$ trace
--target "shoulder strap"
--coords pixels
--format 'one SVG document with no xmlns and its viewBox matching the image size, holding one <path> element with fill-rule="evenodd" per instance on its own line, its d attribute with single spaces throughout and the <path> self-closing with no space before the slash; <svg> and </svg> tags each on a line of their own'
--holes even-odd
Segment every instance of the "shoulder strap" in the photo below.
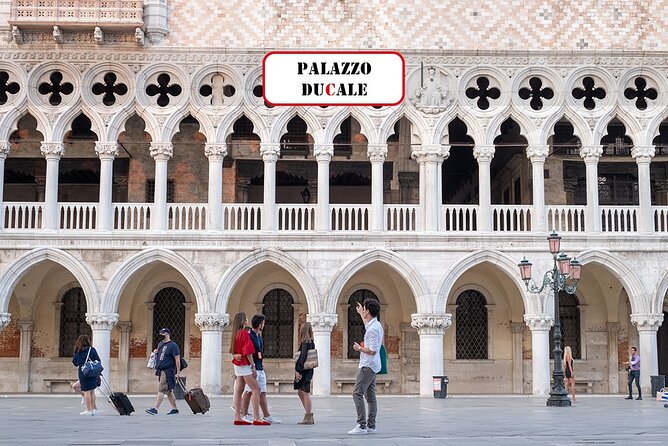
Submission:
<svg viewBox="0 0 668 446">
<path fill-rule="evenodd" d="M 89 360 L 90 354 L 92 347 L 89 347 L 87 355 L 85 362 L 86 364 Z"/>
</svg>

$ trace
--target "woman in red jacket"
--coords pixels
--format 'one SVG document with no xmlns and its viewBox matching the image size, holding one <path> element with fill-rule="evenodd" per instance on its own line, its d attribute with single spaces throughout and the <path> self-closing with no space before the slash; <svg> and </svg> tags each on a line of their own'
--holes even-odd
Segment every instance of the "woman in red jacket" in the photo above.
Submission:
<svg viewBox="0 0 668 446">
<path fill-rule="evenodd" d="M 233 330 L 230 348 L 230 352 L 233 356 L 233 365 L 236 378 L 234 388 L 235 425 L 269 425 L 271 424 L 259 418 L 259 401 L 260 389 L 256 377 L 256 371 L 252 355 L 256 351 L 248 332 L 245 328 L 247 324 L 247 319 L 245 313 L 241 312 L 235 315 L 233 325 Z M 249 386 L 252 392 L 251 401 L 253 407 L 254 421 L 251 423 L 243 420 L 241 414 L 241 399 L 245 384 Z"/>
</svg>

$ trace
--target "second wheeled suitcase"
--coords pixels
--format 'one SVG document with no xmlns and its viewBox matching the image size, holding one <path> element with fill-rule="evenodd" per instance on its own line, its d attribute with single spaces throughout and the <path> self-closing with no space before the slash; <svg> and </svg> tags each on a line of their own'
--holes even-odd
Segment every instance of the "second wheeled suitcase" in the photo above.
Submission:
<svg viewBox="0 0 668 446">
<path fill-rule="evenodd" d="M 117 411 L 121 416 L 126 415 L 130 415 L 135 410 L 129 399 L 125 393 L 119 392 L 112 392 L 110 387 L 108 383 L 104 377 L 102 377 L 102 384 L 100 388 L 102 392 L 105 396 L 109 403 L 112 404 Z"/>
<path fill-rule="evenodd" d="M 179 379 L 179 385 L 183 388 L 185 396 L 184 398 L 186 402 L 194 414 L 201 413 L 203 414 L 210 410 L 210 403 L 209 399 L 205 394 L 201 388 L 194 388 L 187 392 L 183 385 Z"/>
</svg>

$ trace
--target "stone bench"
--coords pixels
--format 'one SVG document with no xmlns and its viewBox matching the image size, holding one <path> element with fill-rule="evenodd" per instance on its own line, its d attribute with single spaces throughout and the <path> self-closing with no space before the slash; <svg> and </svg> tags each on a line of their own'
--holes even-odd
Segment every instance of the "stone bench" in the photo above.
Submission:
<svg viewBox="0 0 668 446">
<path fill-rule="evenodd" d="M 267 379 L 267 393 L 280 393 L 280 389 L 281 385 L 290 385 L 290 389 L 292 392 L 294 380 L 290 379 Z"/>
<path fill-rule="evenodd" d="M 583 372 L 577 373 L 576 369 L 575 378 L 575 383 L 576 393 L 580 393 L 593 394 L 593 385 L 601 383 L 603 381 L 601 373 L 597 372 Z"/>
<path fill-rule="evenodd" d="M 376 377 L 376 381 L 377 393 L 389 393 L 389 388 L 392 382 L 392 379 L 383 377 L 383 378 Z M 337 387 L 337 393 L 341 394 L 343 390 L 343 385 L 355 385 L 355 378 L 347 378 L 345 379 L 333 379 Z"/>
<path fill-rule="evenodd" d="M 71 391 L 70 387 L 72 383 L 76 381 L 76 379 L 68 378 L 44 378 L 43 380 L 46 386 L 48 392 L 53 393 L 53 385 L 56 384 L 56 385 L 67 384 L 68 390 Z"/>
</svg>

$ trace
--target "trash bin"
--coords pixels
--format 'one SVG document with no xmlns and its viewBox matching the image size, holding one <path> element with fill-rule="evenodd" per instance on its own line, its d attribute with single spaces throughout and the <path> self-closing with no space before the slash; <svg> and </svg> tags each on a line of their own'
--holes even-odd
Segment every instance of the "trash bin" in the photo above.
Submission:
<svg viewBox="0 0 668 446">
<path fill-rule="evenodd" d="M 173 392 L 176 399 L 185 399 L 184 389 L 180 386 L 178 382 L 177 382 Z M 183 387 L 186 387 L 186 377 L 179 377 L 178 380 L 180 380 L 183 385 Z"/>
<path fill-rule="evenodd" d="M 651 377 L 650 375 L 651 381 L 651 394 L 655 399 L 657 391 L 665 387 L 665 375 L 652 375 Z"/>
<path fill-rule="evenodd" d="M 434 398 L 447 398 L 447 385 L 449 381 L 447 376 L 433 376 L 433 390 Z"/>
</svg>

